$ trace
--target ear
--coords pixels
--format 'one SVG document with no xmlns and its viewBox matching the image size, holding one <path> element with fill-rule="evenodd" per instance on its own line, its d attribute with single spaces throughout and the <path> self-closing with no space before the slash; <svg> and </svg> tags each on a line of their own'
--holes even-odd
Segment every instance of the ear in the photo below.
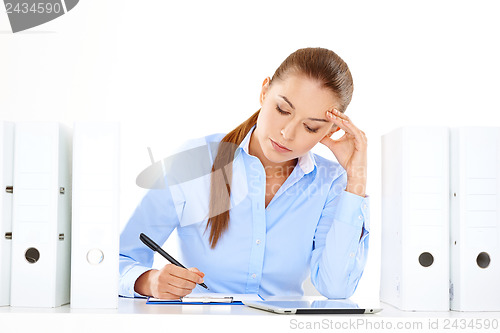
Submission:
<svg viewBox="0 0 500 333">
<path fill-rule="evenodd" d="M 262 106 L 266 95 L 268 91 L 270 83 L 270 77 L 266 77 L 263 82 L 259 100 L 260 101 L 260 105 Z"/>
</svg>

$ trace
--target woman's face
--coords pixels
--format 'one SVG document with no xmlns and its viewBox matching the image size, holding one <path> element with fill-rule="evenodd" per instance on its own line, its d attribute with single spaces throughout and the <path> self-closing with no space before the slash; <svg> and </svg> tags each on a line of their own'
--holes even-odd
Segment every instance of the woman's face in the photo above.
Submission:
<svg viewBox="0 0 500 333">
<path fill-rule="evenodd" d="M 322 138 L 335 132 L 338 128 L 326 119 L 326 111 L 340 106 L 338 99 L 330 90 L 321 86 L 319 82 L 301 75 L 289 75 L 282 81 L 276 80 L 269 86 L 270 78 L 265 78 L 260 97 L 261 108 L 254 133 L 262 152 L 271 163 L 281 163 L 292 160 L 305 154 L 315 146 Z"/>
</svg>

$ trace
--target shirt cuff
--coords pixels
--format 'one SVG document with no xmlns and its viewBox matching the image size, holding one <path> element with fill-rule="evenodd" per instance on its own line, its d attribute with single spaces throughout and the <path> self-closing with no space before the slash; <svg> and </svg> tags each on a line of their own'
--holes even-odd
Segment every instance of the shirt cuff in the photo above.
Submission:
<svg viewBox="0 0 500 333">
<path fill-rule="evenodd" d="M 338 221 L 357 227 L 363 226 L 366 231 L 369 231 L 369 196 L 362 197 L 358 195 L 345 191 L 343 191 L 340 195 L 335 218 Z"/>
<path fill-rule="evenodd" d="M 120 284 L 120 296 L 143 298 L 148 297 L 135 292 L 134 288 L 136 280 L 144 273 L 152 269 L 151 267 L 147 267 L 138 265 L 134 265 L 122 278 Z"/>
</svg>

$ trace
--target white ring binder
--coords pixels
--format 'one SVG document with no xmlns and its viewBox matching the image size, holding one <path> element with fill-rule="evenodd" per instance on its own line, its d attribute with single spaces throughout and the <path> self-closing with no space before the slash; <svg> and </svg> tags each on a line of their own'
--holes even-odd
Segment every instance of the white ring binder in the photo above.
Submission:
<svg viewBox="0 0 500 333">
<path fill-rule="evenodd" d="M 453 165 L 451 177 L 451 184 L 454 195 L 451 199 L 451 217 L 450 222 L 452 242 L 451 249 L 451 264 L 450 289 L 454 291 L 450 298 L 451 302 L 450 309 L 458 311 L 500 311 L 500 266 L 498 261 L 500 257 L 500 127 L 461 127 L 451 129 L 451 158 Z"/>
<path fill-rule="evenodd" d="M 449 311 L 449 176 L 449 130 L 445 127 L 402 127 L 382 136 L 382 249 L 381 284 L 380 299 L 403 310 L 422 311 Z"/>
<path fill-rule="evenodd" d="M 67 237 L 57 237 L 61 235 L 70 235 L 71 228 L 70 221 L 71 204 L 69 195 L 60 195 L 60 188 L 70 189 L 71 175 L 71 136 L 69 128 L 55 122 L 21 122 L 16 124 L 15 137 L 14 172 L 13 185 L 16 189 L 13 193 L 13 217 L 11 306 L 36 307 L 56 307 L 69 302 L 70 243 Z"/>
<path fill-rule="evenodd" d="M 119 170 L 120 130 L 118 123 L 91 122 L 79 122 L 74 125 L 73 201 L 73 219 L 71 279 L 71 300 L 70 307 L 75 308 L 118 308 L 119 249 L 119 188 L 120 174 Z"/>
</svg>

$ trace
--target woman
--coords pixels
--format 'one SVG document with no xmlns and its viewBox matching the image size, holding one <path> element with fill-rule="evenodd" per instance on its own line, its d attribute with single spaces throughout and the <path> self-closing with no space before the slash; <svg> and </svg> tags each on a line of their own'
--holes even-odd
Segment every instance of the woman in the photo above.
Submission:
<svg viewBox="0 0 500 333">
<path fill-rule="evenodd" d="M 260 96 L 261 109 L 227 135 L 216 134 L 203 138 L 203 143 L 221 143 L 212 161 L 212 172 L 208 181 L 199 180 L 181 190 L 173 186 L 166 190 L 150 190 L 132 216 L 121 236 L 120 271 L 120 295 L 125 296 L 153 296 L 158 298 L 173 299 L 187 295 L 200 283 L 205 282 L 212 292 L 270 295 L 303 295 L 302 284 L 310 273 L 312 283 L 320 293 L 329 298 L 349 298 L 355 290 L 366 263 L 369 235 L 368 199 L 365 195 L 367 156 L 367 138 L 344 113 L 351 99 L 353 88 L 351 73 L 343 60 L 330 50 L 319 48 L 305 48 L 292 53 L 280 66 L 272 77 L 264 80 Z M 169 264 L 158 270 L 152 270 L 153 253 L 138 240 L 142 231 L 161 245 L 176 227 L 178 231 L 184 264 L 195 268 L 185 269 Z M 337 163 L 309 152 L 319 142 L 328 147 L 337 159 Z M 329 137 L 340 129 L 346 133 L 335 141 Z"/>
</svg>

